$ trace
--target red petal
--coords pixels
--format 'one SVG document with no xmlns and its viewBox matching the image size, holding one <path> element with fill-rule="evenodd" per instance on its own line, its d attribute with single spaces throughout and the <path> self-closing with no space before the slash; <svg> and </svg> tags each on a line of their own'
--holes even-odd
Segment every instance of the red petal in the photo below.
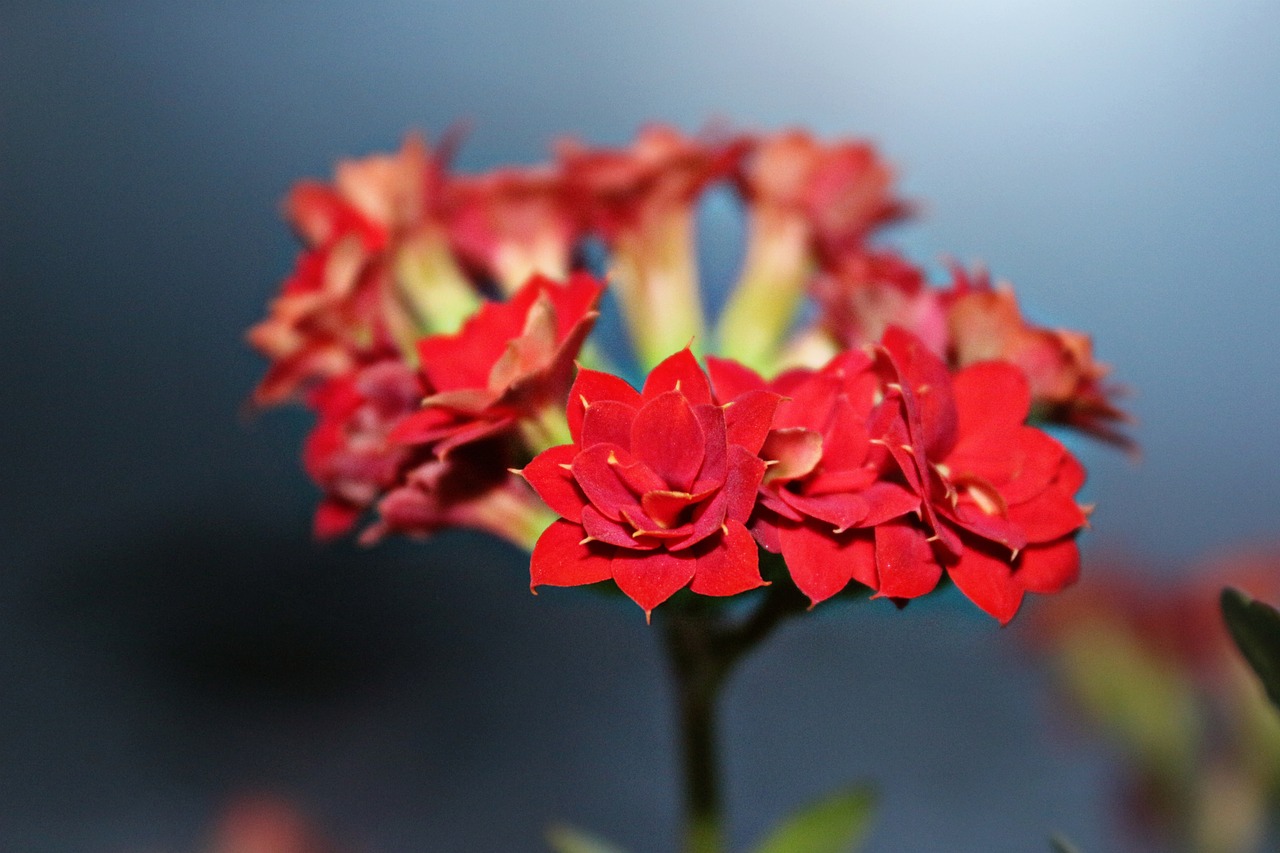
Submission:
<svg viewBox="0 0 1280 853">
<path fill-rule="evenodd" d="M 876 568 L 870 538 L 865 532 L 853 531 L 838 535 L 809 524 L 792 525 L 784 523 L 778 527 L 781 550 L 793 581 L 814 605 L 839 593 L 854 577 L 863 583 L 876 580 Z"/>
<path fill-rule="evenodd" d="M 820 521 L 825 521 L 834 528 L 842 531 L 856 525 L 864 519 L 870 508 L 860 495 L 849 493 L 837 493 L 811 497 L 783 491 L 781 495 L 790 506 L 808 516 Z"/>
<path fill-rule="evenodd" d="M 1079 549 L 1073 537 L 1041 545 L 1032 545 L 1022 552 L 1016 565 L 1015 580 L 1029 592 L 1045 594 L 1056 593 L 1075 583 L 1079 576 L 1080 566 Z"/>
<path fill-rule="evenodd" d="M 641 395 L 621 378 L 610 374 L 585 368 L 580 368 L 574 383 L 569 392 L 566 412 L 572 438 L 577 443 L 581 444 L 581 431 L 584 414 L 588 405 L 603 400 L 614 400 L 639 409 L 642 404 Z"/>
<path fill-rule="evenodd" d="M 710 405 L 699 405 L 693 409 L 704 436 L 704 454 L 693 489 L 695 491 L 703 491 L 717 487 L 723 483 L 726 476 L 728 443 L 726 429 L 726 413 L 721 407 Z"/>
<path fill-rule="evenodd" d="M 585 411 L 581 428 L 580 447 L 587 448 L 603 443 L 619 446 L 625 449 L 630 449 L 631 428 L 638 410 L 626 404 L 610 400 L 594 401 Z"/>
<path fill-rule="evenodd" d="M 620 523 L 604 516 L 595 507 L 588 505 L 581 510 L 582 526 L 587 536 L 595 540 L 624 549 L 637 550 L 650 550 L 657 547 L 659 543 L 649 539 L 642 539 L 632 536 L 634 528 L 631 521 L 625 517 L 631 513 L 624 509 L 624 523 Z M 636 515 L 643 515 L 637 511 Z"/>
<path fill-rule="evenodd" d="M 846 397 L 842 395 L 834 401 L 830 419 L 823 433 L 823 468 L 840 470 L 861 467 L 871 447 L 869 443 L 870 436 L 867 430 L 867 413 L 858 411 Z"/>
<path fill-rule="evenodd" d="M 572 474 L 589 501 L 602 513 L 615 521 L 621 520 L 621 509 L 628 508 L 639 509 L 639 497 L 628 485 L 623 478 L 620 469 L 625 462 L 631 461 L 622 449 L 600 444 L 576 454 L 572 462 Z"/>
<path fill-rule="evenodd" d="M 724 409 L 725 424 L 729 443 L 740 445 L 753 453 L 758 453 L 769 433 L 775 413 L 781 400 L 780 396 L 771 392 L 762 390 L 745 392 L 732 400 Z"/>
<path fill-rule="evenodd" d="M 691 488 L 704 457 L 705 437 L 687 398 L 681 392 L 670 391 L 647 399 L 632 424 L 631 445 L 633 453 L 674 490 L 686 491 Z"/>
<path fill-rule="evenodd" d="M 395 424 L 390 431 L 388 437 L 392 443 L 406 445 L 422 444 L 436 441 L 451 432 L 456 420 L 454 414 L 443 409 L 425 408 L 406 416 Z"/>
<path fill-rule="evenodd" d="M 736 361 L 712 356 L 706 356 L 707 369 L 717 400 L 728 402 L 737 398 L 748 392 L 765 390 L 767 386 L 763 378 L 753 370 Z"/>
<path fill-rule="evenodd" d="M 709 500 L 704 502 L 694 510 L 693 520 L 687 527 L 687 533 L 679 541 L 668 542 L 668 548 L 674 551 L 688 549 L 717 533 L 725 523 L 728 498 L 726 491 L 722 489 Z"/>
<path fill-rule="evenodd" d="M 729 449 L 728 472 L 723 491 L 727 499 L 726 513 L 728 518 L 745 523 L 754 509 L 762 480 L 766 470 L 764 461 L 742 447 L 734 445 Z"/>
<path fill-rule="evenodd" d="M 781 554 L 781 542 L 778 515 L 767 511 L 763 511 L 756 514 L 752 521 L 750 530 L 760 547 L 773 554 Z"/>
<path fill-rule="evenodd" d="M 652 610 L 690 582 L 696 572 L 697 560 L 690 553 L 675 554 L 662 550 L 642 553 L 619 550 L 612 560 L 612 575 L 619 588 L 649 614 Z"/>
<path fill-rule="evenodd" d="M 548 449 L 531 460 L 521 474 L 540 497 L 551 509 L 570 521 L 581 522 L 581 511 L 588 499 L 577 484 L 570 469 L 563 467 L 571 464 L 578 452 L 574 445 L 563 445 Z"/>
<path fill-rule="evenodd" d="M 933 591 L 942 575 L 942 567 L 937 563 L 923 530 L 904 521 L 892 521 L 875 527 L 875 549 L 879 582 L 878 596 L 907 599 L 917 597 Z"/>
<path fill-rule="evenodd" d="M 463 388 L 487 388 L 491 368 L 504 352 L 507 342 L 520 335 L 528 307 L 510 303 L 485 302 L 456 334 L 433 335 L 417 341 L 420 371 L 435 391 L 445 391 Z"/>
<path fill-rule="evenodd" d="M 708 404 L 713 403 L 709 381 L 690 350 L 686 348 L 670 356 L 653 368 L 645 382 L 642 394 L 646 401 L 673 390 L 679 390 L 688 400 L 691 405 Z"/>
<path fill-rule="evenodd" d="M 765 583 L 759 574 L 757 545 L 751 535 L 741 523 L 731 520 L 726 523 L 727 531 L 719 542 L 705 553 L 699 548 L 695 573 L 690 589 L 695 593 L 712 596 L 728 596 L 759 587 Z"/>
<path fill-rule="evenodd" d="M 883 336 L 883 346 L 890 355 L 903 391 L 913 440 L 922 444 L 921 451 L 936 459 L 945 457 L 955 444 L 958 424 L 952 377 L 945 364 L 916 337 L 898 327 L 890 327 Z"/>
<path fill-rule="evenodd" d="M 665 528 L 673 528 L 680 525 L 679 516 L 688 508 L 706 499 L 711 492 L 696 494 L 663 490 L 648 492 L 642 496 L 641 505 L 648 517 L 656 521 Z"/>
<path fill-rule="evenodd" d="M 1030 388 L 1026 378 L 1019 369 L 1005 362 L 988 361 L 972 365 L 955 374 L 953 385 L 959 426 L 962 433 L 986 433 L 1007 434 L 1023 424 L 1029 412 L 1031 403 Z"/>
<path fill-rule="evenodd" d="M 604 291 L 604 286 L 588 273 L 579 271 L 572 274 L 567 282 L 562 285 L 545 278 L 543 286 L 552 300 L 555 309 L 558 325 L 557 335 L 560 340 L 566 339 L 582 316 L 595 309 Z"/>
<path fill-rule="evenodd" d="M 822 436 L 815 431 L 797 427 L 771 431 L 759 452 L 763 459 L 775 464 L 770 465 L 767 474 L 768 481 L 799 479 L 810 473 L 822 458 Z"/>
<path fill-rule="evenodd" d="M 320 540 L 329 540 L 345 535 L 350 532 L 363 512 L 363 510 L 344 501 L 328 498 L 321 502 L 316 511 L 313 520 L 313 535 Z"/>
<path fill-rule="evenodd" d="M 599 582 L 611 578 L 611 565 L 610 554 L 614 549 L 594 543 L 583 545 L 578 544 L 586 536 L 581 526 L 565 520 L 557 520 L 544 531 L 535 545 L 530 562 L 531 590 L 541 585 L 562 586 L 574 586 Z"/>
<path fill-rule="evenodd" d="M 1022 585 L 1017 581 L 1008 562 L 979 549 L 965 548 L 956 564 L 948 567 L 948 573 L 954 583 L 966 596 L 983 610 L 1004 624 L 1008 623 L 1019 609 L 1024 593 Z"/>
<path fill-rule="evenodd" d="M 1067 536 L 1086 524 L 1086 517 L 1072 499 L 1057 488 L 1049 488 L 1035 499 L 1009 508 L 1008 513 L 1009 520 L 1021 527 L 1030 543 L 1044 543 Z"/>
<path fill-rule="evenodd" d="M 869 506 L 869 512 L 862 522 L 864 526 L 876 526 L 918 510 L 921 502 L 919 496 L 895 483 L 881 481 L 870 486 L 861 494 Z"/>
</svg>

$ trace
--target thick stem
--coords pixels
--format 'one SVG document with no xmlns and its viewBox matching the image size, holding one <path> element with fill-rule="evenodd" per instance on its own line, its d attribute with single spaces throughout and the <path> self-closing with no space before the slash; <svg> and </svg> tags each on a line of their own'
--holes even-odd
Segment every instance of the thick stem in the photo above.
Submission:
<svg viewBox="0 0 1280 853">
<path fill-rule="evenodd" d="M 722 853 L 726 849 L 717 730 L 719 695 L 735 664 L 767 636 L 784 618 L 805 608 L 806 600 L 788 581 L 772 585 L 757 609 L 737 624 L 725 624 L 717 610 L 704 607 L 691 607 L 669 613 L 664 621 L 666 649 L 676 683 L 685 807 L 683 853 Z"/>
</svg>

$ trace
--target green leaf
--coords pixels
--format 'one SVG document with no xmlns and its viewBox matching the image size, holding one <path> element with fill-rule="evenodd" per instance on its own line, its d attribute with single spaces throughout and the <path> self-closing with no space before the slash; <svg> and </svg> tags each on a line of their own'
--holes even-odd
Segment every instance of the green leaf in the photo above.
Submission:
<svg viewBox="0 0 1280 853">
<path fill-rule="evenodd" d="M 1053 853 L 1079 853 L 1078 848 L 1063 836 L 1056 834 L 1051 837 L 1050 842 Z"/>
<path fill-rule="evenodd" d="M 564 824 L 556 824 L 549 828 L 546 834 L 547 843 L 555 853 L 623 853 L 622 849 L 591 835 Z"/>
<path fill-rule="evenodd" d="M 1229 587 L 1223 589 L 1220 600 L 1224 619 L 1237 646 L 1251 667 L 1260 678 L 1273 704 L 1280 708 L 1280 612 L 1265 603 L 1254 600 L 1239 590 Z"/>
<path fill-rule="evenodd" d="M 860 847 L 869 831 L 875 799 L 875 793 L 865 785 L 841 790 L 824 798 L 792 815 L 770 833 L 756 853 L 852 853 Z"/>
</svg>

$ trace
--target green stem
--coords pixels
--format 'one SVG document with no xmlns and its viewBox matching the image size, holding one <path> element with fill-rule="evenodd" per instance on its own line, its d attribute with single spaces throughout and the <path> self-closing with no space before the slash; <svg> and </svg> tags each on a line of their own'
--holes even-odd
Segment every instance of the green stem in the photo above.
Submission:
<svg viewBox="0 0 1280 853">
<path fill-rule="evenodd" d="M 769 587 L 757 609 L 738 623 L 726 623 L 718 609 L 704 606 L 690 606 L 667 613 L 664 622 L 666 649 L 676 686 L 684 788 L 684 853 L 724 853 L 726 846 L 717 731 L 719 695 L 735 664 L 771 633 L 783 619 L 806 608 L 807 600 L 790 582 L 778 582 Z"/>
</svg>

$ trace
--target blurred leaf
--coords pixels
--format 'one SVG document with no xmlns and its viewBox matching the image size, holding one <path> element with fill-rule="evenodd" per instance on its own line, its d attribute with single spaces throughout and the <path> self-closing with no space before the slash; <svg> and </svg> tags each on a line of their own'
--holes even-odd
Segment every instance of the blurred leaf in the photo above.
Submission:
<svg viewBox="0 0 1280 853">
<path fill-rule="evenodd" d="M 1050 840 L 1051 848 L 1054 853 L 1080 853 L 1077 847 L 1064 837 L 1056 833 Z"/>
<path fill-rule="evenodd" d="M 555 853 L 623 853 L 622 849 L 591 835 L 569 826 L 561 824 L 557 824 L 548 829 L 546 836 L 547 843 Z"/>
<path fill-rule="evenodd" d="M 839 791 L 808 806 L 791 816 L 776 828 L 757 849 L 757 853 L 852 853 L 860 847 L 869 830 L 875 799 L 875 793 L 865 785 Z"/>
<path fill-rule="evenodd" d="M 1081 708 L 1148 773 L 1155 775 L 1163 784 L 1174 784 L 1194 772 L 1202 722 L 1195 691 L 1187 675 L 1143 645 L 1142 640 L 1128 629 L 1103 621 L 1084 621 L 1063 641 L 1058 663 L 1064 683 Z"/>
<path fill-rule="evenodd" d="M 1251 667 L 1260 678 L 1273 704 L 1280 708 L 1280 612 L 1265 603 L 1254 600 L 1239 590 L 1229 587 L 1223 589 L 1220 600 L 1224 619 L 1237 646 Z"/>
</svg>

